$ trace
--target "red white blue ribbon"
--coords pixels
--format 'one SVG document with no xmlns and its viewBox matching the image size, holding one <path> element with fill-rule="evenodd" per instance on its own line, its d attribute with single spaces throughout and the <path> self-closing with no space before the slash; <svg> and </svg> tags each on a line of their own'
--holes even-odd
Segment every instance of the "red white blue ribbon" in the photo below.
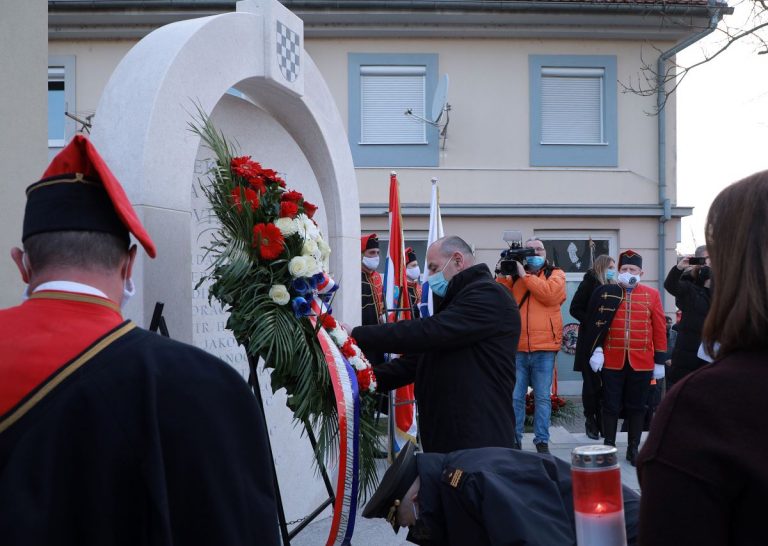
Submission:
<svg viewBox="0 0 768 546">
<path fill-rule="evenodd" d="M 342 354 L 328 333 L 321 326 L 318 330 L 318 338 L 326 360 L 336 401 L 337 413 L 339 421 L 339 440 L 338 475 L 333 517 L 326 546 L 350 544 L 354 528 L 359 482 L 359 441 L 360 409 L 357 379 L 353 368 Z M 320 316 L 322 305 L 315 299 L 311 304 L 316 316 Z M 316 317 L 311 317 L 312 321 L 316 324 Z"/>
</svg>

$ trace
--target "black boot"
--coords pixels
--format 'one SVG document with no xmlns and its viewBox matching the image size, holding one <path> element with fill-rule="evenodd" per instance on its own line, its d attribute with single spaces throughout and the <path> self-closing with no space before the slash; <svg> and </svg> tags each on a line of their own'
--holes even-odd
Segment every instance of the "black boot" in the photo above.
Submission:
<svg viewBox="0 0 768 546">
<path fill-rule="evenodd" d="M 585 423 L 586 435 L 591 439 L 595 440 L 599 439 L 600 429 L 596 417 L 593 415 L 591 415 L 586 417 Z"/>
<path fill-rule="evenodd" d="M 603 412 L 602 417 L 604 444 L 616 447 L 615 446 L 615 442 L 617 430 L 618 418 L 617 416 Z"/>
<path fill-rule="evenodd" d="M 628 432 L 628 444 L 626 458 L 632 466 L 636 466 L 636 461 L 638 453 L 641 436 L 643 429 L 645 414 L 644 413 L 633 413 L 629 415 Z"/>
</svg>

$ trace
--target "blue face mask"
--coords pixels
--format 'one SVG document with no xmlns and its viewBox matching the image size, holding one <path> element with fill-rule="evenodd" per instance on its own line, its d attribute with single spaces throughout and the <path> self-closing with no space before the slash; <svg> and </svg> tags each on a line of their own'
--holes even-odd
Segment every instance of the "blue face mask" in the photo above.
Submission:
<svg viewBox="0 0 768 546">
<path fill-rule="evenodd" d="M 607 269 L 605 272 L 606 279 L 610 281 L 610 280 L 614 280 L 616 277 L 617 273 L 615 269 Z"/>
<path fill-rule="evenodd" d="M 535 271 L 539 269 L 544 265 L 545 261 L 544 257 L 538 256 L 530 256 L 526 258 L 526 262 L 529 267 L 530 268 Z"/>
<path fill-rule="evenodd" d="M 435 274 L 428 277 L 427 281 L 431 289 L 434 294 L 440 297 L 444 297 L 447 291 L 448 286 L 449 282 L 445 278 L 443 272 L 447 266 L 450 261 L 450 259 L 444 266 L 441 271 Z"/>
</svg>

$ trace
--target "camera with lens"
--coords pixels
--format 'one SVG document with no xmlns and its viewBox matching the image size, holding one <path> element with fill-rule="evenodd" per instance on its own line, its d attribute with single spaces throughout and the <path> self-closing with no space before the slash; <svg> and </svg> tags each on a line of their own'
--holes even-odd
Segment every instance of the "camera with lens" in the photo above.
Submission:
<svg viewBox="0 0 768 546">
<path fill-rule="evenodd" d="M 523 247 L 522 234 L 520 231 L 508 230 L 503 232 L 503 240 L 507 243 L 509 247 L 501 252 L 501 257 L 497 264 L 495 273 L 515 277 L 517 276 L 517 267 L 516 262 L 525 265 L 526 257 L 535 256 L 536 252 L 535 249 Z"/>
</svg>

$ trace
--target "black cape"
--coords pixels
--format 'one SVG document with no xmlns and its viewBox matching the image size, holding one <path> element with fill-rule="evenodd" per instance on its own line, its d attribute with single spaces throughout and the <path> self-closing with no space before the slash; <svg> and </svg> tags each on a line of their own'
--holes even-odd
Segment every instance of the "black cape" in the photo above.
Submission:
<svg viewBox="0 0 768 546">
<path fill-rule="evenodd" d="M 374 367 L 380 390 L 389 390 L 415 381 L 415 394 L 419 409 L 420 438 L 424 450 L 430 452 L 448 452 L 460 449 L 492 446 L 511 447 L 515 446 L 514 415 L 511 401 L 515 380 L 515 355 L 520 333 L 520 317 L 517 305 L 506 288 L 494 281 L 486 264 L 479 264 L 464 270 L 451 279 L 445 298 L 436 303 L 436 312 L 432 317 L 377 326 L 356 327 L 351 333 L 365 353 L 383 351 L 407 355 L 391 362 Z"/>
<path fill-rule="evenodd" d="M 104 348 L 48 393 L 0 435 L 0 542 L 3 546 L 64 545 L 216 545 L 279 544 L 276 509 L 265 424 L 254 396 L 240 376 L 228 365 L 199 349 L 135 328 Z"/>
<path fill-rule="evenodd" d="M 564 546 L 576 545 L 575 522 L 570 465 L 553 456 L 499 448 L 487 448 L 461 451 L 447 454 L 422 454 L 417 456 L 418 471 L 421 482 L 419 493 L 419 520 L 409 533 L 408 540 L 425 546 L 439 545 L 460 546 L 471 544 L 475 546 L 496 545 Z M 632 546 L 637 543 L 639 508 L 639 495 L 627 487 L 623 487 L 624 505 L 628 544 Z M 461 469 L 461 475 L 455 480 L 456 469 Z"/>
</svg>

